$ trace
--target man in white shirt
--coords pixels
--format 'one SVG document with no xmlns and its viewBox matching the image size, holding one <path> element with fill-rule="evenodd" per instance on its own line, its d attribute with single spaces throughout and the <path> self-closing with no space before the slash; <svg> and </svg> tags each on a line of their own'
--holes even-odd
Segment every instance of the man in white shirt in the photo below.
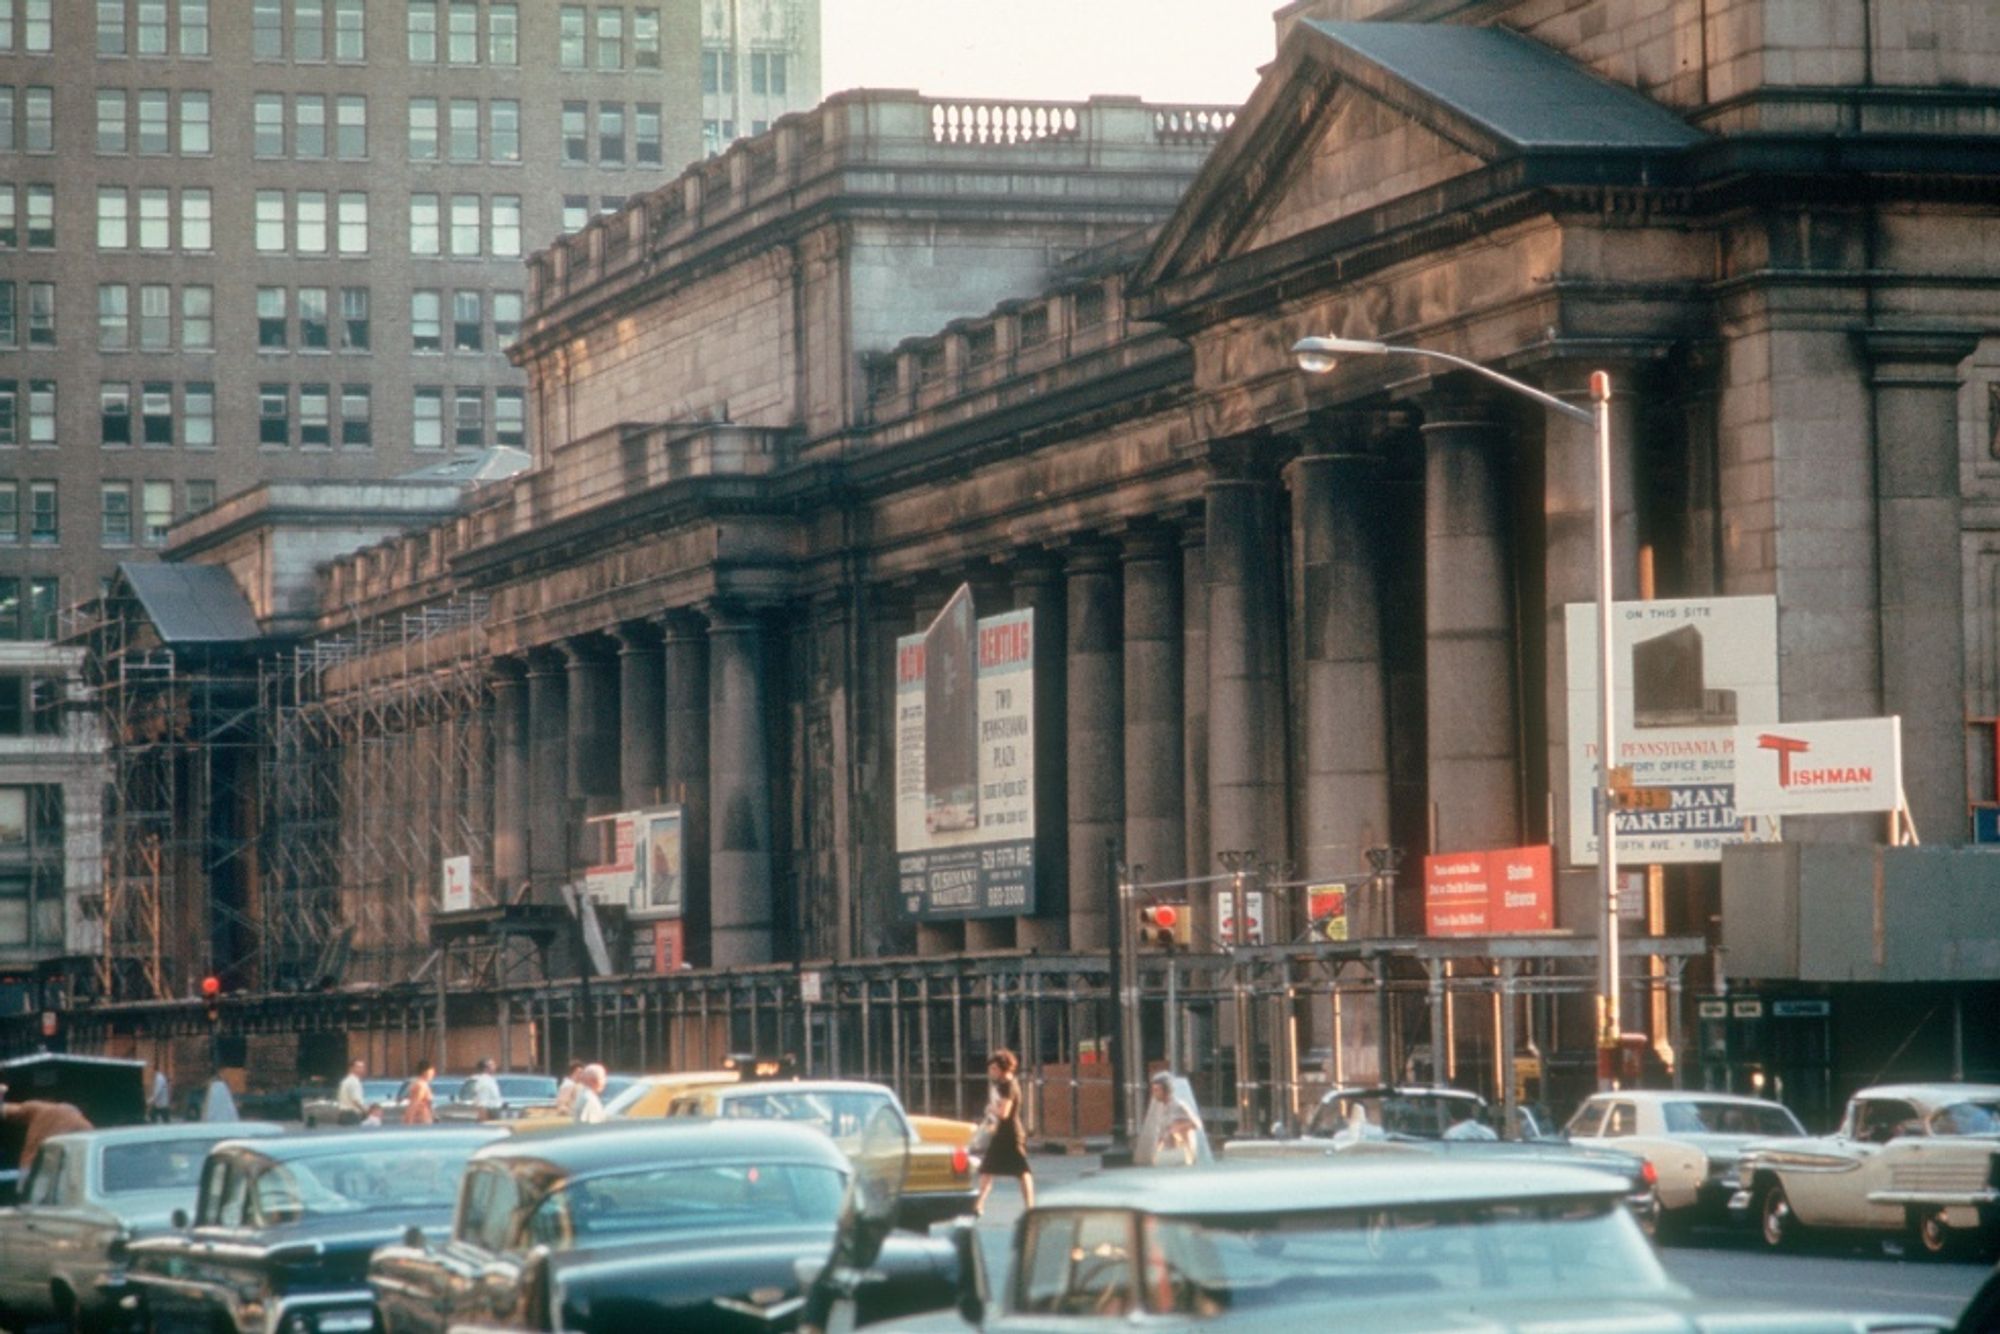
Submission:
<svg viewBox="0 0 2000 1334">
<path fill-rule="evenodd" d="M 492 1121 L 498 1117 L 503 1103 L 503 1097 L 495 1075 L 497 1067 L 493 1058 L 488 1057 L 481 1060 L 470 1084 L 471 1099 L 480 1121 Z"/>
<path fill-rule="evenodd" d="M 565 1076 L 559 1085 L 555 1107 L 557 1113 L 575 1119 L 576 1100 L 581 1090 L 580 1076 L 585 1063 L 572 1060 Z"/>
<path fill-rule="evenodd" d="M 160 1065 L 155 1064 L 148 1099 L 148 1114 L 150 1122 L 163 1123 L 171 1121 L 171 1086 L 165 1071 Z"/>
<path fill-rule="evenodd" d="M 338 1124 L 349 1126 L 360 1125 L 368 1112 L 362 1081 L 365 1072 L 365 1061 L 356 1058 L 350 1064 L 348 1072 L 337 1087 L 335 1100 Z"/>
<path fill-rule="evenodd" d="M 580 1124 L 595 1124 L 607 1121 L 607 1114 L 600 1096 L 607 1082 L 608 1073 L 602 1065 L 593 1063 L 585 1066 L 578 1076 L 578 1091 L 575 1102 L 575 1120 Z"/>
</svg>

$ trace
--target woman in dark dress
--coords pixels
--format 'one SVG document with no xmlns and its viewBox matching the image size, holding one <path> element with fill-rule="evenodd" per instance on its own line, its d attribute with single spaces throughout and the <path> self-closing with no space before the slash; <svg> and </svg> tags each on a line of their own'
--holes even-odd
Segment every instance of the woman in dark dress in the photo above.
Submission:
<svg viewBox="0 0 2000 1334">
<path fill-rule="evenodd" d="M 990 1135 L 980 1166 L 980 1186 L 973 1212 L 981 1214 L 996 1177 L 1012 1177 L 1018 1179 L 1025 1208 L 1033 1208 L 1034 1192 L 1031 1168 L 1026 1156 L 1020 1113 L 1020 1093 L 1016 1073 L 1018 1062 L 1012 1051 L 1001 1049 L 993 1053 L 987 1065 L 992 1088 L 983 1126 Z"/>
</svg>

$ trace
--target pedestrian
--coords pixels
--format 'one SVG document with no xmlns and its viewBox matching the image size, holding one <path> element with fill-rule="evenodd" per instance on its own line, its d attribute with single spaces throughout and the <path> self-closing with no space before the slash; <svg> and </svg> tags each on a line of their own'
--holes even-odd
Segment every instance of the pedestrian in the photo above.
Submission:
<svg viewBox="0 0 2000 1334">
<path fill-rule="evenodd" d="M 435 1062 L 423 1061 L 410 1081 L 405 1092 L 406 1102 L 403 1119 L 404 1125 L 429 1125 L 435 1123 L 434 1104 L 434 1095 L 431 1082 L 435 1075 Z"/>
<path fill-rule="evenodd" d="M 581 1089 L 580 1076 L 585 1068 L 586 1063 L 580 1060 L 572 1060 L 569 1064 L 566 1075 L 559 1085 L 555 1107 L 557 1114 L 575 1119 L 575 1103 Z"/>
<path fill-rule="evenodd" d="M 77 1107 L 69 1103 L 33 1100 L 0 1104 L 0 1124 L 12 1134 L 18 1126 L 23 1145 L 18 1166 L 24 1176 L 29 1170 L 42 1143 L 52 1136 L 93 1129 L 93 1125 Z M 0 1084 L 0 1098 L 4 1098 L 6 1086 Z"/>
<path fill-rule="evenodd" d="M 378 1103 L 369 1103 L 358 1124 L 364 1128 L 372 1128 L 379 1127 L 384 1124 L 382 1104 Z"/>
<path fill-rule="evenodd" d="M 980 1185 L 973 1212 L 981 1214 L 996 1177 L 1012 1177 L 1018 1180 L 1025 1208 L 1032 1208 L 1034 1201 L 1032 1170 L 1026 1157 L 1021 1117 L 1021 1096 L 1017 1078 L 1018 1060 L 1012 1051 L 1003 1048 L 994 1052 L 988 1062 L 990 1093 L 982 1128 L 987 1132 L 988 1140 L 980 1165 Z"/>
<path fill-rule="evenodd" d="M 1142 1120 L 1139 1138 L 1134 1147 L 1134 1164 L 1140 1166 L 1189 1166 L 1212 1161 L 1199 1111 L 1187 1082 L 1169 1071 L 1163 1070 L 1152 1075 L 1149 1084 L 1149 1098 Z"/>
<path fill-rule="evenodd" d="M 600 1098 L 609 1077 L 605 1067 L 600 1064 L 593 1063 L 583 1067 L 578 1076 L 578 1092 L 575 1099 L 574 1116 L 578 1124 L 597 1124 L 607 1120 L 607 1113 Z"/>
<path fill-rule="evenodd" d="M 503 1104 L 503 1097 L 495 1075 L 497 1065 L 493 1057 L 482 1058 L 470 1083 L 470 1095 L 479 1121 L 485 1122 L 497 1119 Z"/>
<path fill-rule="evenodd" d="M 365 1060 L 357 1058 L 351 1061 L 347 1073 L 338 1085 L 335 1098 L 337 1123 L 344 1126 L 358 1125 L 366 1119 L 367 1105 L 363 1083 L 366 1067 Z"/>
<path fill-rule="evenodd" d="M 171 1084 L 163 1068 L 155 1062 L 148 1098 L 148 1120 L 153 1123 L 166 1123 L 171 1121 Z"/>
</svg>

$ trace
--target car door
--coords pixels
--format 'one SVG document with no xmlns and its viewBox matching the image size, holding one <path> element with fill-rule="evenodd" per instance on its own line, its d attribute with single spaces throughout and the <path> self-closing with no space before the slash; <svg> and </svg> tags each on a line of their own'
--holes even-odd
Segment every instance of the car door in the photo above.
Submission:
<svg viewBox="0 0 2000 1334">
<path fill-rule="evenodd" d="M 95 1295 L 87 1289 L 95 1279 L 107 1239 L 103 1226 L 104 1210 L 92 1207 L 89 1180 L 92 1163 L 91 1145 L 80 1141 L 65 1148 L 55 1179 L 53 1196 L 37 1220 L 37 1235 L 46 1263 L 46 1274 L 51 1281 L 65 1281 L 77 1297 L 88 1302 Z"/>
<path fill-rule="evenodd" d="M 67 1154 L 64 1145 L 49 1142 L 40 1148 L 23 1187 L 20 1204 L 12 1212 L 4 1270 L 4 1288 L 0 1288 L 0 1296 L 9 1310 L 24 1315 L 45 1315 L 52 1312 L 47 1281 L 51 1262 L 50 1239 L 46 1216 L 56 1205 L 61 1177 Z"/>
<path fill-rule="evenodd" d="M 1876 1230 L 1896 1230 L 1906 1222 L 1904 1205 L 1872 1203 L 1868 1196 L 1897 1188 L 1899 1177 L 1905 1186 L 1912 1180 L 1926 1180 L 1930 1174 L 1923 1168 L 1923 1160 L 1936 1157 L 1937 1142 L 1930 1137 L 1925 1117 L 1914 1104 L 1898 1099 L 1876 1100 L 1875 1118 L 1868 1123 L 1875 1149 L 1857 1174 L 1859 1180 L 1855 1198 L 1849 1202 L 1859 1225 Z M 1974 1188 L 1983 1183 L 1975 1180 Z"/>
<path fill-rule="evenodd" d="M 1914 1115 L 1914 1108 L 1901 1099 L 1856 1097 L 1851 1103 L 1840 1131 L 1821 1143 L 1822 1148 L 1811 1161 L 1780 1170 L 1781 1176 L 1793 1213 L 1802 1222 L 1812 1226 L 1838 1228 L 1872 1227 L 1881 1207 L 1868 1205 L 1866 1197 L 1880 1175 L 1874 1161 L 1894 1135 L 1897 1125 Z"/>
<path fill-rule="evenodd" d="M 450 1237 L 442 1245 L 419 1247 L 396 1245 L 379 1251 L 368 1272 L 386 1334 L 441 1334 L 453 1323 L 478 1322 L 476 1297 L 483 1275 L 493 1264 L 496 1239 L 503 1245 L 514 1222 L 514 1208 L 520 1194 L 504 1164 L 473 1164 L 466 1170 Z"/>
</svg>

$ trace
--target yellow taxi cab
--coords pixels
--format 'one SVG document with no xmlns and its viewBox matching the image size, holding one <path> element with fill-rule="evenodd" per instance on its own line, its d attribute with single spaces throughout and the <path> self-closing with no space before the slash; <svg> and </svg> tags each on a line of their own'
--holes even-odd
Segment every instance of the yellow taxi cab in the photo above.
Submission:
<svg viewBox="0 0 2000 1334">
<path fill-rule="evenodd" d="M 657 1118 L 665 1115 L 669 1105 L 676 1096 L 689 1090 L 737 1081 L 741 1076 L 735 1068 L 714 1070 L 664 1073 L 634 1077 L 619 1093 L 604 1103 L 608 1120 Z M 531 1131 L 575 1124 L 570 1115 L 556 1111 L 552 1105 L 531 1109 L 511 1124 L 518 1131 Z"/>
</svg>

